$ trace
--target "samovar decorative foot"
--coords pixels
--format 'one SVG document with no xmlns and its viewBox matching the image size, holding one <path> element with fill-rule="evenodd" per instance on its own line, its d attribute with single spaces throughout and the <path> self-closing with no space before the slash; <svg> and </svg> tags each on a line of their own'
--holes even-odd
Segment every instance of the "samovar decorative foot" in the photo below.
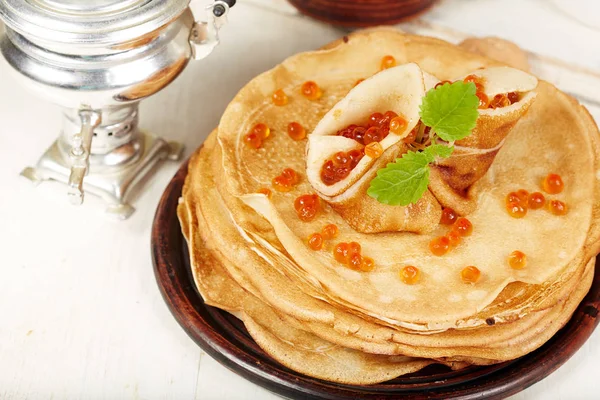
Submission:
<svg viewBox="0 0 600 400">
<path fill-rule="evenodd" d="M 149 174 L 156 165 L 162 160 L 179 161 L 184 148 L 182 144 L 172 141 L 168 141 L 145 132 L 140 132 L 138 140 L 132 144 L 134 149 L 139 149 L 140 153 L 137 159 L 128 166 L 120 166 L 115 170 L 100 170 L 92 169 L 85 177 L 83 184 L 83 191 L 100 197 L 106 204 L 106 212 L 118 219 L 127 219 L 136 209 L 127 201 L 131 193 Z M 39 160 L 35 167 L 26 167 L 20 174 L 36 185 L 48 180 L 54 180 L 68 185 L 71 173 L 69 160 L 61 153 L 60 146 L 57 139 L 48 149 Z M 116 148 L 116 153 L 131 151 L 130 144 L 125 148 Z"/>
</svg>

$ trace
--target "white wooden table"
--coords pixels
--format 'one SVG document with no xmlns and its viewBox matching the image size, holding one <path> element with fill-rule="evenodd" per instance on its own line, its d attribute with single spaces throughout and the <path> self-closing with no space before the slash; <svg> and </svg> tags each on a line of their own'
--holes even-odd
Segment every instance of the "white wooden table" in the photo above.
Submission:
<svg viewBox="0 0 600 400">
<path fill-rule="evenodd" d="M 18 173 L 39 156 L 57 135 L 60 121 L 58 109 L 31 96 L 7 78 L 7 67 L 3 60 L 0 65 L 0 244 L 2 259 L 0 270 L 0 399 L 272 399 L 273 395 L 226 370 L 204 353 L 189 339 L 170 314 L 159 293 L 153 275 L 149 248 L 151 220 L 161 193 L 178 166 L 168 163 L 147 182 L 143 192 L 135 199 L 136 213 L 124 223 L 110 220 L 102 213 L 99 201 L 89 197 L 81 209 L 68 205 L 64 187 L 48 183 L 35 188 Z M 174 84 L 142 105 L 142 127 L 187 144 L 186 156 L 201 144 L 236 91 L 252 77 L 296 52 L 316 48 L 343 34 L 338 30 L 301 16 L 282 0 L 241 0 L 231 13 L 230 24 L 223 30 L 221 46 L 205 61 L 191 65 Z M 600 72 L 600 27 L 600 3 L 596 0 L 478 0 L 445 0 L 422 18 L 427 22 L 477 35 L 498 35 L 511 39 L 530 51 L 575 63 Z M 597 387 L 600 376 L 600 329 L 573 358 L 551 376 L 514 397 L 520 399 L 600 399 Z M 565 14 L 560 7 L 567 3 L 581 12 L 579 19 Z M 555 77 L 566 90 L 570 84 L 591 87 L 587 82 L 565 82 L 559 73 Z M 599 121 L 598 108 L 591 108 Z"/>
</svg>

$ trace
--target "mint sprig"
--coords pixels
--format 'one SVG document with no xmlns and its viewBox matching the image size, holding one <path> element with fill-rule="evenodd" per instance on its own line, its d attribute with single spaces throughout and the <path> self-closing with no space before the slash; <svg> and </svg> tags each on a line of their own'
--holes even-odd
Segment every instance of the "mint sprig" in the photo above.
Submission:
<svg viewBox="0 0 600 400">
<path fill-rule="evenodd" d="M 479 115 L 478 110 L 479 100 L 476 94 L 476 86 L 471 82 L 467 83 L 460 81 L 450 84 L 446 84 L 428 91 L 423 99 L 420 109 L 421 123 L 431 128 L 430 133 L 431 145 L 418 152 L 410 151 L 378 171 L 376 176 L 371 182 L 367 194 L 383 204 L 405 206 L 417 202 L 428 188 L 430 170 L 429 165 L 438 158 L 449 158 L 455 148 L 435 142 L 436 136 L 447 142 L 451 143 L 469 136 Z"/>
<path fill-rule="evenodd" d="M 422 196 L 428 186 L 430 173 L 429 164 L 435 161 L 436 157 L 448 158 L 451 154 L 454 148 L 439 144 L 435 144 L 426 148 L 421 152 L 410 151 L 404 154 L 402 158 L 397 158 L 395 162 L 387 164 L 386 168 L 380 169 L 377 173 L 377 177 L 372 180 L 369 188 L 367 194 L 384 204 L 405 206 L 412 203 L 416 203 Z"/>
<path fill-rule="evenodd" d="M 422 101 L 420 108 L 420 115 L 422 123 L 429 127 L 442 139 L 449 142 L 460 140 L 470 135 L 475 125 L 479 114 L 477 110 L 480 101 L 476 95 L 476 88 L 474 83 L 470 82 L 466 83 L 461 81 L 458 81 L 451 84 L 446 84 L 427 92 Z"/>
</svg>

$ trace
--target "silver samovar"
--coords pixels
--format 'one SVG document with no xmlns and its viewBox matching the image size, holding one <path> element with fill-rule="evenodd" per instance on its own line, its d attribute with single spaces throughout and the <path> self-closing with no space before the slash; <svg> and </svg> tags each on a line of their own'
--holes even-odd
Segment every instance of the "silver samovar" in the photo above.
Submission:
<svg viewBox="0 0 600 400">
<path fill-rule="evenodd" d="M 108 212 L 124 220 L 135 210 L 125 199 L 131 189 L 161 159 L 178 160 L 183 146 L 140 131 L 138 127 L 140 101 L 164 88 L 182 72 L 190 59 L 203 59 L 218 45 L 218 31 L 235 0 L 216 1 L 210 4 L 199 0 L 132 0 L 0 0 L 0 18 L 5 22 L 6 31 L 0 42 L 0 50 L 12 68 L 13 76 L 37 95 L 63 107 L 63 122 L 61 134 L 33 168 L 26 168 L 21 174 L 36 183 L 51 179 L 67 184 L 69 198 L 74 205 L 83 203 L 84 191 L 101 196 L 108 205 Z"/>
</svg>

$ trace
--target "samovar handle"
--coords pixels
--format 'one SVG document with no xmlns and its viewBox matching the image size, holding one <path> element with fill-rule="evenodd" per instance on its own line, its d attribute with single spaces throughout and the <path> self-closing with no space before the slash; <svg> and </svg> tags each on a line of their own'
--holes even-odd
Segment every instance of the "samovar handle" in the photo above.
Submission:
<svg viewBox="0 0 600 400">
<path fill-rule="evenodd" d="M 236 0 L 219 0 L 204 9 L 199 7 L 202 0 L 192 0 L 189 7 L 193 14 L 195 22 L 192 27 L 190 34 L 189 41 L 192 51 L 192 57 L 196 60 L 202 59 L 208 56 L 219 43 L 219 39 L 218 32 L 222 25 L 226 24 L 226 17 L 229 9 L 235 5 Z M 200 15 L 204 10 L 203 14 L 208 14 L 208 21 L 201 20 L 207 15 Z"/>
<path fill-rule="evenodd" d="M 83 180 L 89 168 L 89 158 L 94 129 L 100 125 L 101 121 L 101 112 L 87 108 L 83 108 L 79 111 L 79 115 L 81 122 L 81 131 L 72 137 L 72 146 L 69 152 L 69 158 L 71 162 L 71 170 L 68 183 L 68 194 L 70 202 L 75 205 L 81 205 L 84 199 Z"/>
</svg>

